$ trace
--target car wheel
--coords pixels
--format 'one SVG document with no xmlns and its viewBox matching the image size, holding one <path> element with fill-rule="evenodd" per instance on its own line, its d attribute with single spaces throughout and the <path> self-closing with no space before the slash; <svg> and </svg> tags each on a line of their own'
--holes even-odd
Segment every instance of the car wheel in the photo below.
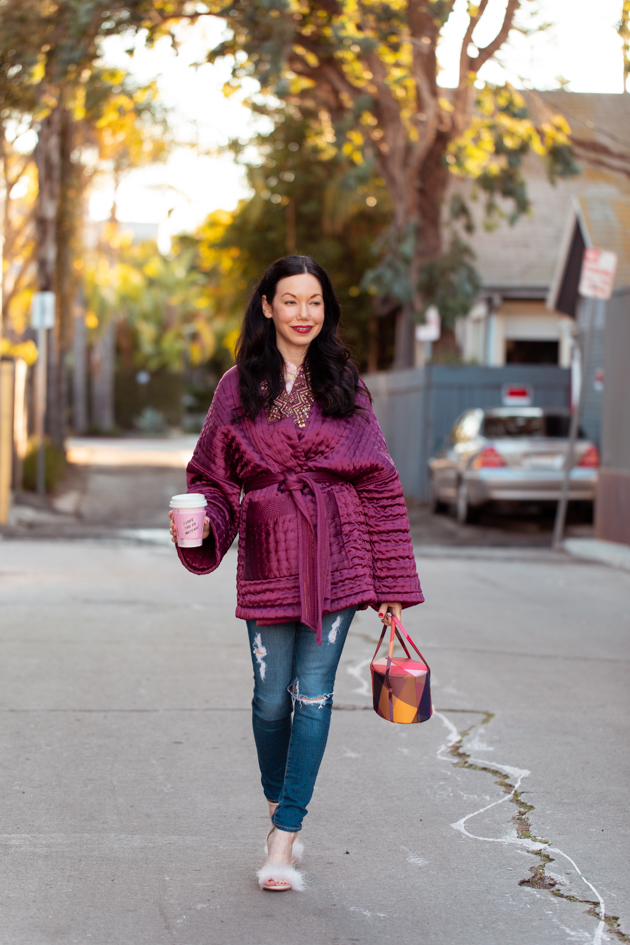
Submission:
<svg viewBox="0 0 630 945">
<path fill-rule="evenodd" d="M 458 487 L 456 507 L 456 517 L 459 524 L 472 524 L 478 521 L 479 511 L 477 507 L 474 507 L 469 504 L 468 490 L 465 483 L 461 482 Z"/>
<path fill-rule="evenodd" d="M 438 496 L 437 488 L 434 476 L 430 476 L 429 481 L 429 507 L 432 514 L 443 514 L 447 512 L 448 508 L 448 504 L 440 500 Z"/>
</svg>

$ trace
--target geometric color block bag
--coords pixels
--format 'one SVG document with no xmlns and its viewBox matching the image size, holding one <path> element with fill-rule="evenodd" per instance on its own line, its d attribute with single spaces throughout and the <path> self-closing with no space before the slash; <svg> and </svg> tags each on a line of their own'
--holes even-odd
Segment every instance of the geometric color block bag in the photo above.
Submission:
<svg viewBox="0 0 630 945">
<path fill-rule="evenodd" d="M 371 672 L 374 710 L 381 717 L 391 722 L 407 724 L 427 721 L 432 715 L 432 707 L 430 685 L 430 669 L 417 647 L 396 618 L 392 616 L 390 642 L 387 656 L 377 660 L 376 656 L 381 646 L 387 627 L 384 625 L 371 665 Z M 394 658 L 393 653 L 395 635 L 402 646 L 407 658 Z M 411 658 L 400 631 L 420 657 L 420 661 Z"/>
</svg>

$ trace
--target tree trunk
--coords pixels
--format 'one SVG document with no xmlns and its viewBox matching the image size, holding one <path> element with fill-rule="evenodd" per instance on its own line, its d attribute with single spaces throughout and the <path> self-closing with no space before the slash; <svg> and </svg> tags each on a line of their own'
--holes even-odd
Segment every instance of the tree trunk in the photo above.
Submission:
<svg viewBox="0 0 630 945">
<path fill-rule="evenodd" d="M 73 386 L 72 390 L 73 410 L 73 426 L 75 434 L 82 434 L 86 432 L 88 424 L 87 374 L 87 330 L 85 322 L 85 306 L 82 287 L 77 292 L 74 322 L 73 347 Z"/>
<path fill-rule="evenodd" d="M 412 182 L 412 191 L 405 194 L 401 187 L 401 200 L 397 217 L 416 222 L 416 235 L 414 253 L 409 265 L 408 278 L 410 287 L 417 287 L 422 270 L 429 263 L 440 258 L 443 250 L 442 222 L 444 198 L 448 182 L 448 170 L 443 159 L 446 140 L 442 134 L 438 134 L 432 148 L 423 162 L 417 181 Z M 414 297 L 403 304 L 396 317 L 395 354 L 392 368 L 397 369 L 413 367 L 415 359 L 415 327 L 424 303 L 416 288 Z"/>
<path fill-rule="evenodd" d="M 391 367 L 395 370 L 413 367 L 415 359 L 415 329 L 414 306 L 412 302 L 405 302 L 398 311 L 396 317 L 394 359 Z"/>
<path fill-rule="evenodd" d="M 115 323 L 112 318 L 106 325 L 92 347 L 91 368 L 92 379 L 91 416 L 93 426 L 103 432 L 113 430 L 115 426 L 114 409 L 114 373 L 115 351 Z"/>
<path fill-rule="evenodd" d="M 34 154 L 38 173 L 38 200 L 36 212 L 37 258 L 37 279 L 39 291 L 56 291 L 57 245 L 57 231 L 61 177 L 61 107 L 57 106 L 41 121 L 38 139 Z M 63 433 L 60 427 L 59 374 L 60 337 L 58 323 L 49 333 L 48 356 L 46 433 L 58 444 L 63 443 Z"/>
<path fill-rule="evenodd" d="M 37 276 L 39 291 L 55 291 L 57 251 L 57 224 L 61 178 L 61 106 L 56 106 L 41 122 L 37 144 L 35 150 L 35 159 L 38 172 L 38 203 L 36 212 L 37 252 Z"/>
<path fill-rule="evenodd" d="M 372 315 L 368 322 L 367 369 L 368 373 L 373 373 L 378 371 L 378 357 L 379 353 L 378 338 L 378 319 L 376 315 Z"/>
</svg>

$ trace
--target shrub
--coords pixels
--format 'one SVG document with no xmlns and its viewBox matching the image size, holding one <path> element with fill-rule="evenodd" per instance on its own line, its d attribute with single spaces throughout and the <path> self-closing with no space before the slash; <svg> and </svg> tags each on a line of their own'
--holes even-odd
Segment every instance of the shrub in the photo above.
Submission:
<svg viewBox="0 0 630 945">
<path fill-rule="evenodd" d="M 66 463 L 65 450 L 53 444 L 46 437 L 45 444 L 45 484 L 46 492 L 53 492 L 59 484 L 64 474 Z M 28 491 L 35 491 L 37 487 L 37 465 L 38 443 L 34 439 L 29 442 L 28 449 L 23 462 L 22 488 Z"/>
</svg>

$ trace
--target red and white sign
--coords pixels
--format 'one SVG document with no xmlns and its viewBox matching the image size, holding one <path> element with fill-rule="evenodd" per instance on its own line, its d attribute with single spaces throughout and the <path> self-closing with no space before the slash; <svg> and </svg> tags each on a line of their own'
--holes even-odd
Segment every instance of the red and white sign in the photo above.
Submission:
<svg viewBox="0 0 630 945">
<path fill-rule="evenodd" d="M 502 402 L 503 406 L 531 406 L 533 402 L 533 390 L 530 385 L 524 384 L 505 384 L 502 389 Z"/>
<path fill-rule="evenodd" d="M 588 247 L 584 252 L 578 292 L 582 297 L 603 300 L 608 300 L 612 295 L 617 264 L 617 255 L 613 252 Z"/>
</svg>

